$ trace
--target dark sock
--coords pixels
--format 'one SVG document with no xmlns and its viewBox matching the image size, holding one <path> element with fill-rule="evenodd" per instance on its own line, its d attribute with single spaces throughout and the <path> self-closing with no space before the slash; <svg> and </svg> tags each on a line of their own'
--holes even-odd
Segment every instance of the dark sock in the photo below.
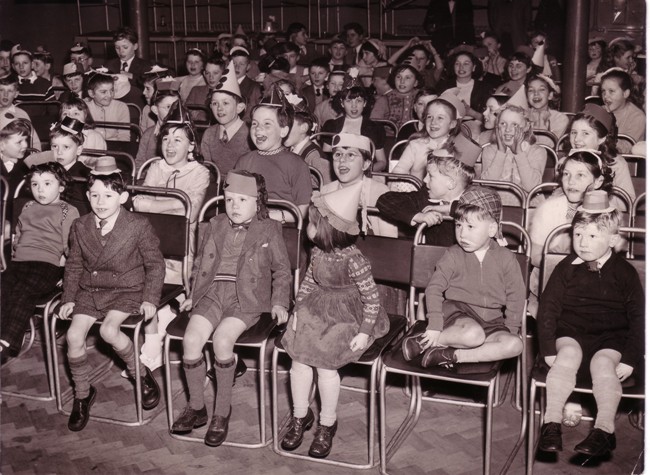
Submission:
<svg viewBox="0 0 650 475">
<path fill-rule="evenodd" d="M 232 387 L 236 365 L 235 364 L 235 359 L 234 357 L 226 361 L 220 361 L 215 358 L 216 390 L 215 406 L 214 415 L 225 417 L 229 415 L 231 405 Z"/>
<path fill-rule="evenodd" d="M 192 409 L 199 410 L 203 408 L 205 404 L 204 399 L 204 383 L 206 376 L 204 358 L 200 357 L 195 360 L 183 360 L 183 367 L 189 394 L 189 404 Z"/>
<path fill-rule="evenodd" d="M 135 377 L 136 363 L 134 352 L 134 346 L 131 340 L 128 340 L 128 344 L 125 348 L 121 349 L 114 348 L 117 355 L 123 360 L 126 365 L 128 373 L 133 377 Z M 138 359 L 138 363 L 140 366 L 140 373 L 142 377 L 147 373 L 144 365 Z"/>
<path fill-rule="evenodd" d="M 77 357 L 72 357 L 68 356 L 68 361 L 74 386 L 75 398 L 82 399 L 88 397 L 90 389 L 89 377 L 92 369 L 88 363 L 87 355 L 85 353 L 83 356 Z"/>
</svg>

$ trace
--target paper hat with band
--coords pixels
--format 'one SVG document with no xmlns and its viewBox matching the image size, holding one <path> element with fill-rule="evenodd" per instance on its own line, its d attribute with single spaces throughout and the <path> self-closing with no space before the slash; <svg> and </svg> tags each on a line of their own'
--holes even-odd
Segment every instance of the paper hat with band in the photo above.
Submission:
<svg viewBox="0 0 650 475">
<path fill-rule="evenodd" d="M 235 62 L 231 61 L 224 71 L 220 79 L 219 80 L 219 84 L 216 85 L 213 92 L 224 92 L 229 93 L 241 99 L 243 99 L 238 81 L 235 72 L 235 68 L 234 63 Z"/>
<path fill-rule="evenodd" d="M 353 185 L 332 191 L 332 192 L 323 194 L 319 192 L 315 192 L 312 196 L 312 201 L 314 205 L 331 226 L 340 231 L 353 235 L 358 235 L 360 232 L 359 224 L 357 220 L 358 207 L 360 203 L 363 181 L 360 181 Z"/>
<path fill-rule="evenodd" d="M 334 136 L 332 140 L 332 148 L 343 147 L 352 147 L 372 153 L 372 146 L 369 138 L 364 136 L 355 134 L 347 133 L 341 133 Z"/>
<path fill-rule="evenodd" d="M 449 90 L 444 91 L 438 98 L 444 100 L 452 105 L 456 111 L 457 115 L 456 119 L 462 119 L 466 114 L 466 108 L 462 101 L 458 97 L 458 96 Z"/>
<path fill-rule="evenodd" d="M 602 124 L 606 128 L 608 132 L 611 132 L 614 124 L 615 119 L 612 113 L 608 112 L 604 107 L 590 103 L 586 103 L 583 109 L 580 113 L 592 117 Z"/>
<path fill-rule="evenodd" d="M 586 191 L 582 204 L 577 209 L 578 212 L 583 212 L 596 214 L 599 213 L 608 213 L 614 211 L 616 208 L 610 204 L 609 198 L 607 192 L 603 190 Z"/>
<path fill-rule="evenodd" d="M 82 65 L 81 67 L 78 63 L 72 62 L 64 65 L 63 70 L 63 77 L 69 77 L 79 75 L 83 75 L 84 71 Z"/>
<path fill-rule="evenodd" d="M 117 166 L 116 159 L 112 156 L 106 156 L 101 156 L 94 160 L 93 169 L 89 172 L 93 175 L 109 175 L 115 173 L 121 173 Z"/>
<path fill-rule="evenodd" d="M 67 132 L 76 135 L 80 135 L 83 131 L 85 126 L 84 122 L 74 118 L 68 116 L 64 116 L 58 125 L 63 130 Z"/>
<path fill-rule="evenodd" d="M 503 241 L 503 237 L 501 229 L 502 209 L 502 202 L 498 192 L 489 188 L 480 186 L 471 186 L 465 190 L 458 200 L 458 205 L 472 205 L 482 209 L 488 213 L 496 222 L 499 226 L 496 238 Z"/>
<path fill-rule="evenodd" d="M 247 172 L 239 170 L 231 170 L 227 176 L 224 185 L 224 190 L 232 193 L 236 193 L 257 198 L 258 192 L 256 178 Z"/>
</svg>

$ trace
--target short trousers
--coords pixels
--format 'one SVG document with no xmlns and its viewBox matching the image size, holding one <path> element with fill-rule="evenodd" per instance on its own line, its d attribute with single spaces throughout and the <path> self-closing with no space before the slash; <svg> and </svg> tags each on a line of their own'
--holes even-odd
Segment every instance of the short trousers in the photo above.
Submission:
<svg viewBox="0 0 650 475">
<path fill-rule="evenodd" d="M 246 325 L 247 329 L 253 326 L 260 319 L 260 313 L 242 312 L 238 301 L 236 290 L 236 283 L 227 281 L 214 281 L 209 288 L 206 294 L 194 307 L 191 312 L 192 315 L 201 315 L 211 323 L 215 330 L 223 318 L 233 317 L 243 321 Z"/>
<path fill-rule="evenodd" d="M 477 322 L 484 331 L 486 337 L 494 333 L 502 331 L 510 333 L 504 323 L 504 319 L 500 317 L 491 321 L 485 321 L 477 314 L 471 306 L 466 303 L 452 300 L 445 300 L 442 307 L 443 319 L 443 330 L 454 324 L 459 318 L 469 318 Z"/>
</svg>

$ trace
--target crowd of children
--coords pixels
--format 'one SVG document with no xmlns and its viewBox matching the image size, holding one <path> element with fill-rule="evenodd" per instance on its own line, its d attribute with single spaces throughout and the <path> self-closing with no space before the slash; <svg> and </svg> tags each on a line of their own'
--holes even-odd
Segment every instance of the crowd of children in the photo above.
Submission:
<svg viewBox="0 0 650 475">
<path fill-rule="evenodd" d="M 126 26 L 113 34 L 115 57 L 100 65 L 86 44 L 73 45 L 60 76 L 52 69 L 52 56 L 0 42 L 0 169 L 11 197 L 21 185 L 33 195 L 15 217 L 10 206 L 3 225 L 12 236 L 11 261 L 3 273 L 0 349 L 4 358 L 17 356 L 35 303 L 63 285 L 59 318 L 72 320 L 66 334 L 68 363 L 75 391 L 69 430 L 84 429 L 96 396 L 84 342 L 91 326 L 99 320 L 101 336 L 127 365 L 126 377 L 141 376 L 142 407 L 152 410 L 161 400 L 154 370 L 162 365 L 161 343 L 168 323 L 180 312 L 189 320 L 183 340 L 183 367 L 189 402 L 171 426 L 172 433 L 185 434 L 209 423 L 204 397 L 204 345 L 212 339 L 217 390 L 205 444 L 219 447 L 227 438 L 237 360 L 234 343 L 267 312 L 287 329 L 281 341 L 291 359 L 292 418 L 280 446 L 295 451 L 317 418 L 308 403 L 315 369 L 321 404 L 317 431 L 308 453 L 317 459 L 329 456 L 338 424 L 339 368 L 358 360 L 366 348 L 389 331 L 384 288 L 375 284 L 369 263 L 355 244 L 359 232 L 395 238 L 425 222 L 427 243 L 449 247 L 437 265 L 419 308 L 428 321 L 423 333 L 409 332 L 400 344 L 405 360 L 427 367 L 502 360 L 521 354 L 520 320 L 525 307 L 538 319 L 540 353 L 550 368 L 540 450 L 561 451 L 562 408 L 574 387 L 577 373 L 589 368 L 599 412 L 593 431 L 575 450 L 602 456 L 615 448 L 614 418 L 620 395 L 620 381 L 630 377 L 642 354 L 643 294 L 635 272 L 616 251 L 621 212 L 631 211 L 610 191 L 616 186 L 633 199 L 638 195 L 623 154 L 645 139 L 645 82 L 628 39 L 590 38 L 587 89 L 601 97 L 575 115 L 558 111 L 561 90 L 558 61 L 546 53 L 550 38 L 538 30 L 506 59 L 497 33 L 483 32 L 477 42 L 438 52 L 430 42 L 414 38 L 390 56 L 383 42 L 366 36 L 360 24 L 349 23 L 320 56 L 312 49 L 304 25 L 293 23 L 282 43 L 267 38 L 259 61 L 244 32 L 220 37 L 211 54 L 194 47 L 184 53 L 184 75 L 138 57 L 138 34 Z M 225 211 L 212 219 L 189 248 L 193 267 L 191 292 L 179 298 L 179 312 L 158 306 L 163 283 L 181 283 L 178 261 L 164 261 L 153 226 L 140 213 L 184 214 L 177 199 L 128 194 L 128 177 L 120 172 L 110 150 L 120 142 L 134 143 L 130 126 L 141 129 L 134 166 L 142 171 L 144 186 L 181 189 L 190 198 L 192 237 L 212 178 L 207 163 L 221 172 Z M 538 196 L 529 226 L 533 249 L 530 299 L 514 254 L 502 244 L 502 206 L 517 205 L 509 193 L 471 184 L 475 178 L 508 182 L 528 192 L 544 181 L 548 147 L 558 144 L 562 158 L 555 171 L 559 186 L 548 199 Z M 281 227 L 296 219 L 288 212 L 268 208 L 268 198 L 293 202 L 307 221 L 306 233 L 312 244 L 307 268 L 292 308 L 291 269 Z M 538 274 L 544 242 L 556 225 L 572 223 L 571 234 L 559 235 L 549 248 L 570 255 L 560 263 L 541 294 Z M 23 105 L 35 100 L 60 102 L 60 116 L 47 135 L 38 133 Z M 120 325 L 135 312 L 150 321 L 139 362 Z M 372 173 L 389 171 L 424 181 L 420 189 L 386 184 Z M 41 149 L 41 141 L 49 145 L 50 153 L 27 156 Z"/>
</svg>

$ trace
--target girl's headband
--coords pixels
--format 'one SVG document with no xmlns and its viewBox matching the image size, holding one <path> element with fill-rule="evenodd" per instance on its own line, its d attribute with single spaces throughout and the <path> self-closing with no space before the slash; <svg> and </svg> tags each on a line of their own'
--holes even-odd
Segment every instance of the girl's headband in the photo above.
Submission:
<svg viewBox="0 0 650 475">
<path fill-rule="evenodd" d="M 603 169 L 603 164 L 602 160 L 600 156 L 601 152 L 597 150 L 586 148 L 580 148 L 576 149 L 571 149 L 569 152 L 568 157 L 570 157 L 575 154 L 580 152 L 585 153 L 591 154 L 593 156 L 597 159 L 598 165 L 601 170 Z"/>
</svg>

